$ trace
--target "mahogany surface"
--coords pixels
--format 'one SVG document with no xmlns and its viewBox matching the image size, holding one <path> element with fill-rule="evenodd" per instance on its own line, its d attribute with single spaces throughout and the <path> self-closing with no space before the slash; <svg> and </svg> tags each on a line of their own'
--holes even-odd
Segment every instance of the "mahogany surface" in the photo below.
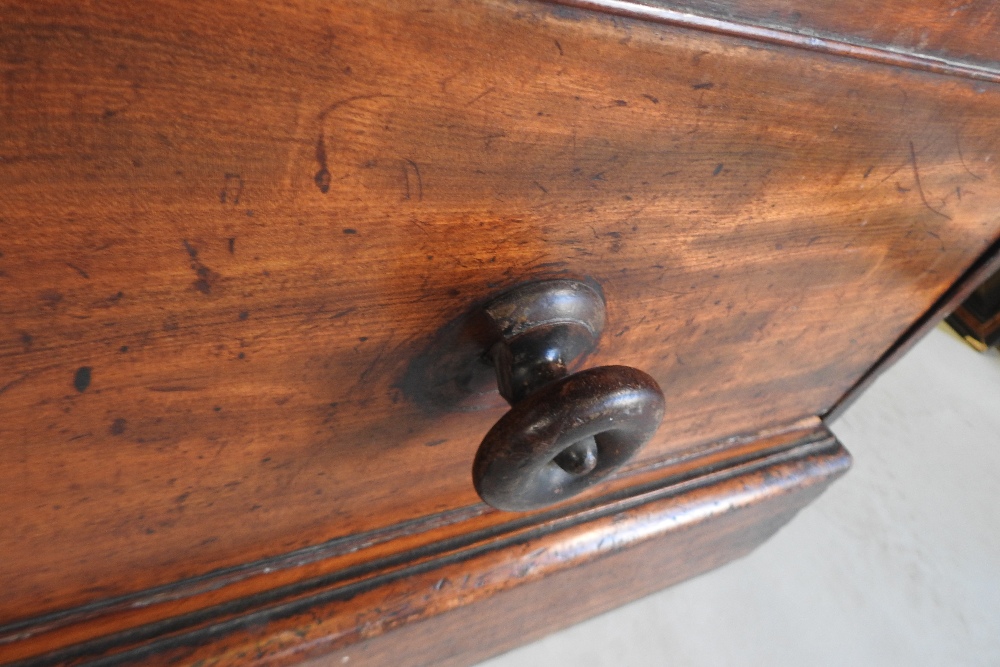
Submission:
<svg viewBox="0 0 1000 667">
<path fill-rule="evenodd" d="M 74 618 L 49 648 L 170 617 L 163 607 L 137 607 L 127 624 L 82 620 L 178 590 L 177 612 L 201 608 L 230 574 L 342 539 L 351 544 L 392 535 L 431 542 L 430 526 L 456 526 L 481 512 L 470 478 L 476 446 L 505 409 L 499 395 L 486 395 L 479 406 L 429 404 L 411 369 L 463 316 L 514 284 L 547 277 L 576 277 L 600 284 L 608 305 L 607 327 L 587 365 L 627 364 L 650 373 L 667 397 L 664 423 L 635 465 L 664 466 L 729 438 L 824 415 L 960 282 L 1000 234 L 1000 183 L 995 153 L 1000 132 L 1000 85 L 548 4 L 497 0 L 144 2 L 0 1 L 0 421 L 2 517 L 0 521 L 0 638 Z M 589 492 L 596 499 L 616 488 L 613 479 Z"/>
<path fill-rule="evenodd" d="M 842 473 L 849 461 L 836 455 L 810 461 L 819 477 L 801 485 L 804 468 L 785 468 L 782 492 L 772 486 L 774 504 L 741 505 L 725 517 L 714 515 L 706 522 L 686 524 L 681 529 L 627 549 L 617 550 L 600 559 L 552 574 L 534 584 L 509 589 L 456 610 L 368 639 L 304 663 L 304 667 L 337 667 L 346 663 L 390 667 L 464 667 L 541 638 L 550 633 L 712 569 L 750 552 L 773 534 Z"/>
<path fill-rule="evenodd" d="M 764 540 L 850 466 L 850 457 L 823 426 L 814 423 L 745 443 L 740 461 L 713 472 L 692 464 L 679 473 L 647 468 L 620 480 L 616 490 L 600 498 L 528 516 L 486 510 L 440 527 L 424 526 L 423 547 L 405 534 L 350 551 L 334 547 L 313 556 L 310 566 L 257 574 L 261 581 L 201 582 L 201 597 L 216 598 L 210 607 L 204 600 L 152 601 L 152 610 L 134 604 L 63 629 L 42 634 L 7 649 L 7 659 L 42 654 L 34 664 L 281 665 L 337 650 L 377 651 L 381 657 L 365 657 L 359 664 L 436 664 L 447 657 L 465 662 L 499 651 L 518 640 L 561 627 L 613 605 L 719 565 L 745 553 Z M 548 598 L 549 577 L 587 567 L 590 583 L 580 589 L 579 605 L 539 618 L 535 614 L 565 599 L 565 592 L 555 599 Z M 467 632 L 466 622 L 484 623 L 507 604 L 487 602 L 493 596 L 520 588 L 521 614 L 504 620 L 493 616 L 497 628 L 485 634 Z M 423 639 L 405 649 L 414 632 L 394 637 L 396 630 L 459 608 L 460 612 L 423 630 Z M 117 630 L 109 636 L 69 646 L 66 634 L 94 632 L 94 626 Z M 166 614 L 159 623 L 134 624 L 143 612 Z M 628 571 L 637 576 L 623 582 L 621 565 L 634 560 Z M 358 643 L 390 634 L 374 648 Z M 636 549 L 636 555 L 616 560 L 613 555 Z M 280 586 L 282 574 L 291 585 Z"/>
<path fill-rule="evenodd" d="M 849 43 L 877 47 L 884 50 L 915 54 L 945 61 L 980 67 L 994 73 L 1000 66 L 1000 6 L 990 0 L 881 0 L 877 2 L 862 0 L 642 0 L 639 4 L 675 9 L 752 25 L 778 29 L 804 35 L 841 40 Z"/>
</svg>

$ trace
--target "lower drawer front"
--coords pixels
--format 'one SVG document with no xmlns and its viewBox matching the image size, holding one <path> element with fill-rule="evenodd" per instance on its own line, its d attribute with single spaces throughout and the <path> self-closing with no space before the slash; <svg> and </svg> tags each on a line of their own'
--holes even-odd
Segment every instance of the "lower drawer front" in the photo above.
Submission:
<svg viewBox="0 0 1000 667">
<path fill-rule="evenodd" d="M 0 621 L 9 622 L 127 594 L 365 531 L 477 506 L 469 471 L 478 442 L 505 409 L 498 397 L 485 397 L 478 410 L 429 400 L 415 373 L 458 317 L 509 286 L 545 277 L 580 277 L 600 284 L 608 304 L 606 331 L 588 364 L 629 364 L 652 374 L 667 397 L 665 423 L 639 456 L 647 464 L 729 436 L 794 421 L 826 411 L 963 272 L 1000 232 L 995 142 L 1000 133 L 997 87 L 529 2 L 485 1 L 270 3 L 236 0 L 177 9 L 169 3 L 0 3 L 0 49 L 6 69 L 0 132 L 0 282 L 0 435 L 7 461 L 0 471 L 5 506 L 0 533 Z"/>
<path fill-rule="evenodd" d="M 405 665 L 465 665 L 741 557 L 769 537 L 850 467 L 850 456 L 823 426 L 803 424 L 800 428 L 764 439 L 738 463 L 707 473 L 690 466 L 680 475 L 654 471 L 625 477 L 610 494 L 531 516 L 485 511 L 426 523 L 417 530 L 363 536 L 248 567 L 218 573 L 120 603 L 86 610 L 23 628 L 19 641 L 0 644 L 0 661 L 28 657 L 27 664 L 202 665 L 286 665 L 317 657 L 320 664 Z"/>
</svg>

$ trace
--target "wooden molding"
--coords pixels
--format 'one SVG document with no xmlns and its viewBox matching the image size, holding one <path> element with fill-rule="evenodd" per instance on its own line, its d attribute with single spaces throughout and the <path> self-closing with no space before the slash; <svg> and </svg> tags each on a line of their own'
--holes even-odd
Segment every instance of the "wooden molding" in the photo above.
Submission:
<svg viewBox="0 0 1000 667">
<path fill-rule="evenodd" d="M 849 31 L 822 28 L 824 17 L 820 17 L 819 28 L 794 23 L 795 3 L 786 3 L 785 12 L 779 11 L 766 17 L 750 3 L 733 0 L 727 4 L 740 8 L 735 11 L 721 11 L 720 2 L 714 8 L 703 4 L 679 2 L 668 0 L 652 3 L 629 0 L 545 0 L 554 3 L 631 18 L 725 35 L 894 66 L 992 82 L 1000 82 L 1000 73 L 991 57 L 995 57 L 994 36 L 988 29 L 983 31 L 983 37 L 972 45 L 973 55 L 980 57 L 952 58 L 924 49 L 915 40 L 902 49 L 895 44 L 874 42 L 867 44 Z M 909 22 L 917 22 L 910 26 L 912 33 L 929 31 L 919 18 L 898 12 L 897 8 L 887 7 L 879 15 L 883 20 L 890 16 L 905 25 Z M 945 43 L 953 40 L 947 28 L 935 27 Z M 940 2 L 941 7 L 931 9 L 941 15 L 946 15 L 952 7 Z M 830 14 L 839 18 L 849 12 L 835 11 Z M 810 3 L 802 2 L 798 8 L 808 11 Z M 957 31 L 965 38 L 969 31 Z M 740 19 L 731 18 L 735 13 Z M 989 65 L 976 61 L 985 60 Z"/>
<path fill-rule="evenodd" d="M 502 513 L 478 506 L 415 526 L 399 527 L 380 536 L 358 536 L 351 543 L 329 544 L 324 553 L 301 551 L 244 569 L 242 580 L 231 571 L 124 598 L 98 609 L 94 605 L 5 628 L 0 657 L 29 664 L 193 664 L 206 659 L 212 664 L 284 664 L 369 641 L 393 629 L 443 614 L 650 542 L 669 541 L 672 564 L 643 585 L 660 587 L 733 559 L 758 544 L 849 466 L 849 456 L 821 424 L 749 441 L 726 462 L 708 457 L 685 464 L 631 470 L 610 493 L 525 516 Z M 761 520 L 760 513 L 782 517 L 778 522 Z"/>
</svg>

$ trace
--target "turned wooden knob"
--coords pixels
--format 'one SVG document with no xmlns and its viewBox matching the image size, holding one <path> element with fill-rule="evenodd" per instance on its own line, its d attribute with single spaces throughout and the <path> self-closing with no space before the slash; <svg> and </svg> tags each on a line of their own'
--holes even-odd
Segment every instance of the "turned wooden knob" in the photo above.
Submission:
<svg viewBox="0 0 1000 667">
<path fill-rule="evenodd" d="M 569 280 L 550 280 L 520 287 L 491 302 L 484 310 L 497 338 L 490 351 L 500 392 L 513 407 L 490 430 L 479 447 L 473 466 L 473 483 L 481 498 L 493 507 L 513 512 L 540 508 L 580 493 L 622 465 L 654 434 L 664 414 L 664 397 L 655 380 L 642 371 L 624 366 L 603 366 L 568 375 L 567 365 L 594 348 L 604 326 L 605 308 L 600 294 L 586 283 Z"/>
</svg>

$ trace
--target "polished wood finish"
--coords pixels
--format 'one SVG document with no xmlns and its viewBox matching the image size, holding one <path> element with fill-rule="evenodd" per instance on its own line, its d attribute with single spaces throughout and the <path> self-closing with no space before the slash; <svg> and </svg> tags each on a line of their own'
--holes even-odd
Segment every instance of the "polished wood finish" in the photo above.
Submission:
<svg viewBox="0 0 1000 667">
<path fill-rule="evenodd" d="M 807 6 L 799 0 L 770 2 L 711 2 L 613 0 L 549 0 L 564 5 L 674 26 L 699 30 L 781 46 L 788 46 L 894 66 L 1000 83 L 1000 70 L 991 62 L 976 64 L 979 58 L 953 59 L 925 49 L 930 34 L 917 11 L 896 13 L 898 3 L 843 3 L 831 6 L 828 2 L 809 21 L 803 22 L 799 9 L 811 9 L 816 3 Z M 976 53 L 992 53 L 994 42 L 990 29 L 976 28 L 966 15 L 956 21 L 941 20 L 946 10 L 952 17 L 959 12 L 944 7 L 944 3 L 929 3 L 930 14 L 939 20 L 935 22 L 937 36 L 965 51 L 961 34 L 979 31 L 983 38 L 971 50 Z M 817 30 L 815 26 L 826 23 L 829 28 L 845 17 L 866 17 L 876 18 L 875 24 L 888 25 L 890 30 L 906 32 L 896 44 L 872 43 L 863 36 L 871 26 L 862 18 L 854 24 L 850 18 L 837 30 Z M 949 30 L 942 23 L 952 23 L 952 34 L 940 34 Z M 764 18 L 761 10 L 769 7 L 772 11 Z M 919 41 L 912 36 L 918 30 L 921 34 Z M 989 3 L 981 2 L 980 7 L 989 9 Z M 855 11 L 860 7 L 867 11 Z"/>
<path fill-rule="evenodd" d="M 654 433 L 662 420 L 664 409 L 663 395 L 655 380 L 641 371 L 625 366 L 601 366 L 584 370 L 548 384 L 519 402 L 490 429 L 477 451 L 473 466 L 473 481 L 479 495 L 492 506 L 512 512 L 549 506 L 587 490 L 625 464 Z"/>
<path fill-rule="evenodd" d="M 771 32 L 619 6 L 614 15 L 557 4 L 500 0 L 145 2 L 0 0 L 0 419 L 2 516 L 0 520 L 0 656 L 26 657 L 52 651 L 91 655 L 153 645 L 234 619 L 253 625 L 249 610 L 313 595 L 322 586 L 408 563 L 408 547 L 428 556 L 512 520 L 478 504 L 469 471 L 480 440 L 506 408 L 496 390 L 460 395 L 423 382 L 429 368 L 449 370 L 441 349 L 467 350 L 458 323 L 510 286 L 557 276 L 599 285 L 608 305 L 606 330 L 587 365 L 629 365 L 648 372 L 666 395 L 665 423 L 627 471 L 589 490 L 579 503 L 627 492 L 642 469 L 663 476 L 736 468 L 761 433 L 831 414 L 912 340 L 983 266 L 999 235 L 1000 77 L 977 61 L 939 61 L 932 51 L 901 55 L 885 43 L 862 47 L 808 39 L 791 27 Z M 735 487 L 705 490 L 720 504 Z"/>
<path fill-rule="evenodd" d="M 781 470 L 782 479 L 771 491 L 783 487 L 775 501 L 728 506 L 725 518 L 713 513 L 703 522 L 684 523 L 677 530 L 613 552 L 601 558 L 571 569 L 561 570 L 528 586 L 509 589 L 456 610 L 368 639 L 305 663 L 306 667 L 319 667 L 355 664 L 395 667 L 464 667 L 540 638 L 550 633 L 719 566 L 733 558 L 747 554 L 772 535 L 846 469 L 850 461 L 841 450 L 831 450 L 830 454 L 799 462 L 806 464 L 796 469 L 794 464 Z M 803 485 L 798 474 L 810 475 L 810 482 Z M 694 502 L 685 506 L 693 511 L 700 506 Z M 746 481 L 753 485 L 760 481 L 749 477 Z"/>
<path fill-rule="evenodd" d="M 825 422 L 830 422 L 838 417 L 886 370 L 902 357 L 906 352 L 957 308 L 989 277 L 1000 270 L 1000 242 L 995 242 L 952 287 L 947 290 L 928 311 L 917 320 L 897 341 L 855 384 L 829 411 L 822 415 Z"/>
<path fill-rule="evenodd" d="M 860 0 L 642 0 L 641 4 L 673 9 L 735 22 L 906 53 L 992 70 L 1000 70 L 1000 7 L 990 0 L 957 1 L 953 0 L 883 0 L 879 2 Z"/>
<path fill-rule="evenodd" d="M 201 581 L 201 595 L 218 603 L 190 613 L 164 590 L 158 600 L 131 604 L 89 622 L 119 628 L 117 636 L 55 649 L 39 657 L 40 662 L 70 664 L 105 659 L 116 664 L 287 664 L 335 650 L 380 652 L 379 660 L 367 656 L 363 664 L 435 664 L 446 657 L 464 664 L 516 642 L 526 623 L 534 636 L 565 625 L 630 597 L 635 597 L 741 556 L 773 533 L 850 465 L 850 458 L 824 427 L 815 422 L 743 443 L 740 456 L 720 459 L 727 464 L 713 473 L 705 460 L 671 468 L 644 467 L 619 480 L 617 490 L 607 496 L 524 517 L 488 510 L 437 529 L 425 529 L 420 538 L 432 540 L 419 546 L 406 534 L 351 551 L 331 545 L 329 552 L 311 560 L 310 576 L 284 571 L 295 578 L 293 586 L 275 586 L 275 569 L 258 575 L 271 579 L 263 593 L 253 594 L 253 579 L 229 584 L 230 602 L 220 602 L 219 587 Z M 454 655 L 455 645 L 421 629 L 424 640 L 404 651 L 394 638 L 376 648 L 366 642 L 387 632 L 458 609 L 432 626 L 450 629 L 449 636 L 464 635 L 475 642 Z M 483 635 L 457 631 L 456 624 L 485 623 L 497 603 L 488 601 L 498 593 L 539 585 L 542 590 L 514 595 L 524 606 L 521 621 L 513 618 Z M 583 568 L 568 580 L 590 582 L 579 589 L 593 595 L 573 609 L 539 618 L 536 613 L 547 606 L 553 613 L 566 596 L 548 600 L 538 593 L 554 590 L 550 576 Z M 16 658 L 67 642 L 67 626 L 5 649 L 7 658 Z M 130 620 L 156 610 L 170 614 L 166 620 L 125 629 Z M 629 562 L 633 576 L 623 578 L 620 566 Z M 410 631 L 399 638 L 408 641 L 416 636 Z"/>
<path fill-rule="evenodd" d="M 426 408 L 406 380 L 408 365 L 455 319 L 506 286 L 549 275 L 590 276 L 603 287 L 609 306 L 607 330 L 591 364 L 626 363 L 650 372 L 667 396 L 665 426 L 643 452 L 650 460 L 739 433 L 824 412 L 927 310 L 997 235 L 1000 189 L 992 156 L 1000 129 L 997 87 L 542 5 L 427 0 L 384 7 L 344 1 L 335 12 L 318 3 L 131 4 L 5 3 L 0 22 L 6 68 L 3 150 L 3 434 L 9 462 L 0 472 L 7 499 L 0 618 L 10 621 L 141 590 L 475 502 L 468 469 L 481 436 L 500 415 L 502 403 L 475 413 Z"/>
<path fill-rule="evenodd" d="M 471 481 L 482 499 L 495 508 L 511 511 L 533 510 L 560 502 L 590 488 L 625 464 L 654 435 L 664 415 L 664 396 L 655 380 L 640 370 L 624 366 L 602 366 L 573 373 L 569 370 L 598 344 L 606 319 L 604 302 L 597 289 L 580 281 L 557 279 L 527 283 L 502 294 L 485 306 L 481 315 L 491 335 L 467 362 L 480 367 L 489 361 L 495 370 L 497 390 L 512 407 L 487 433 L 475 454 Z M 460 377 L 472 377 L 476 371 L 462 371 Z M 471 317 L 470 326 L 479 318 Z"/>
</svg>

